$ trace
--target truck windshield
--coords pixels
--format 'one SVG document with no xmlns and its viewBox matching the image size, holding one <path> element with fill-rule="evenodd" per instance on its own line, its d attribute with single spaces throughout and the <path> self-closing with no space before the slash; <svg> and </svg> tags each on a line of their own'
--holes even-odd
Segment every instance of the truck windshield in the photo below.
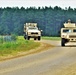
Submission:
<svg viewBox="0 0 76 75">
<path fill-rule="evenodd" d="M 73 31 L 71 29 L 67 29 L 62 31 L 65 33 L 71 33 Z"/>
<path fill-rule="evenodd" d="M 38 28 L 34 27 L 30 27 L 29 30 L 38 30 Z"/>
</svg>

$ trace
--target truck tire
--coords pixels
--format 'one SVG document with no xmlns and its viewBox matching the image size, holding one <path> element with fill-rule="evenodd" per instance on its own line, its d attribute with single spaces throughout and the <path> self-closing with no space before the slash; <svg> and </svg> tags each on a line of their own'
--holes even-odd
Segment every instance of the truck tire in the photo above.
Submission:
<svg viewBox="0 0 76 75">
<path fill-rule="evenodd" d="M 61 46 L 65 46 L 65 39 L 63 37 L 61 40 Z"/>
<path fill-rule="evenodd" d="M 42 38 L 39 36 L 38 39 L 39 40 Z"/>
<path fill-rule="evenodd" d="M 36 38 L 33 39 L 36 40 Z"/>
<path fill-rule="evenodd" d="M 24 35 L 24 39 L 26 39 L 26 35 Z"/>
<path fill-rule="evenodd" d="M 30 40 L 30 38 L 31 37 L 27 36 L 27 40 Z"/>
<path fill-rule="evenodd" d="M 28 36 L 27 40 L 30 40 L 30 37 Z"/>
</svg>

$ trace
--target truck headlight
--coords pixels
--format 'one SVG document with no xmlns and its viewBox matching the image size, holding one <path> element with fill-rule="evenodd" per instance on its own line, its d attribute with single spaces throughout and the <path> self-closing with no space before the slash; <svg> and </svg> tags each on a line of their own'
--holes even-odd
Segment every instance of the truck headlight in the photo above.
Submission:
<svg viewBox="0 0 76 75">
<path fill-rule="evenodd" d="M 39 35 L 41 35 L 41 32 L 38 32 Z"/>
<path fill-rule="evenodd" d="M 69 36 L 67 35 L 62 35 L 63 38 L 69 38 Z"/>
<path fill-rule="evenodd" d="M 62 37 L 67 37 L 67 35 L 62 35 Z"/>
</svg>

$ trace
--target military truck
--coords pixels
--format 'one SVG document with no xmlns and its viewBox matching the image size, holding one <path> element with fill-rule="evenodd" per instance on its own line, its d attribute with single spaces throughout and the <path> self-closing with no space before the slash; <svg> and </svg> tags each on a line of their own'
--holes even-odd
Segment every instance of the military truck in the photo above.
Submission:
<svg viewBox="0 0 76 75">
<path fill-rule="evenodd" d="M 66 43 L 71 42 L 76 42 L 76 24 L 75 23 L 71 23 L 71 19 L 70 21 L 69 19 L 67 23 L 64 23 L 64 27 L 66 28 L 61 28 L 61 46 L 65 46 Z"/>
<path fill-rule="evenodd" d="M 30 40 L 30 38 L 34 38 L 34 40 L 38 39 L 39 41 L 41 38 L 41 30 L 38 29 L 37 24 L 38 23 L 27 23 L 25 24 L 24 25 L 24 34 L 25 32 L 24 37 L 25 39 Z"/>
</svg>

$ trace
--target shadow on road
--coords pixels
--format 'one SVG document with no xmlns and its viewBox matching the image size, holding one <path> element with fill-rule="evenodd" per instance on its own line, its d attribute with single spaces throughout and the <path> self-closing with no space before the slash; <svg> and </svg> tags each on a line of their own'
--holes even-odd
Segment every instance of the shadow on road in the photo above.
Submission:
<svg viewBox="0 0 76 75">
<path fill-rule="evenodd" d="M 76 47 L 76 45 L 67 45 L 63 46 L 59 45 L 55 45 L 55 47 Z"/>
</svg>

